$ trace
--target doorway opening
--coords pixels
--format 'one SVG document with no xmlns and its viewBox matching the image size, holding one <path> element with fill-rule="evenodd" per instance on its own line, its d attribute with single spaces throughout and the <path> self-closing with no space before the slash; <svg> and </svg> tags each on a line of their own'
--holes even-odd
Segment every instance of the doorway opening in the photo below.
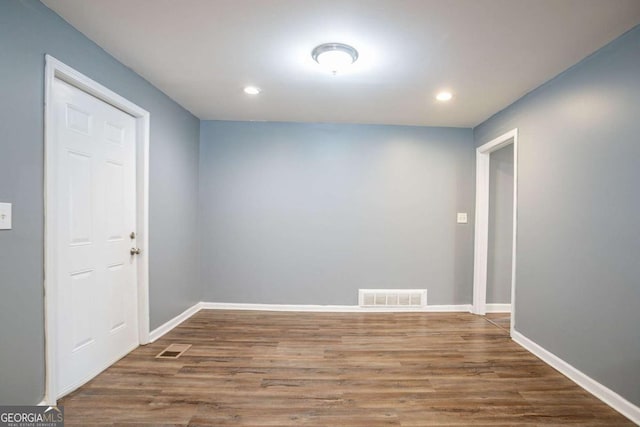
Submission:
<svg viewBox="0 0 640 427">
<path fill-rule="evenodd" d="M 476 148 L 476 209 L 473 296 L 472 312 L 476 314 L 499 313 L 501 315 L 491 315 L 494 324 L 499 322 L 501 327 L 507 326 L 511 334 L 515 326 L 515 302 L 516 288 L 515 284 L 517 227 L 517 186 L 518 130 L 514 129 Z M 507 212 L 504 206 L 492 205 L 496 200 L 491 198 L 492 186 L 498 176 L 492 172 L 491 163 L 492 153 L 494 153 L 494 161 L 498 161 L 497 152 L 501 149 L 512 146 L 513 170 L 511 211 Z M 495 249 L 504 251 L 507 246 L 504 238 L 509 228 L 511 232 L 509 237 L 511 241 L 510 254 L 496 254 Z M 505 292 L 509 292 L 510 303 L 499 303 L 493 302 L 505 298 Z M 510 290 L 498 289 L 498 283 L 506 281 Z M 512 155 L 509 149 L 500 152 L 501 157 Z M 488 305 L 487 300 L 488 290 L 494 299 Z M 502 219 L 491 215 L 502 212 Z M 500 178 L 504 185 L 504 176 Z"/>
</svg>

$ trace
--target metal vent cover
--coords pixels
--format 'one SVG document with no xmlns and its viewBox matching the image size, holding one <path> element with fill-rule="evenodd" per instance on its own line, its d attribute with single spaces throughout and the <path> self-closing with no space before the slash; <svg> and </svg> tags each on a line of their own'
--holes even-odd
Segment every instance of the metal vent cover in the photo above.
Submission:
<svg viewBox="0 0 640 427">
<path fill-rule="evenodd" d="M 171 344 L 159 353 L 155 358 L 166 359 L 177 359 L 189 349 L 193 345 L 187 344 Z"/>
<path fill-rule="evenodd" d="M 427 289 L 359 289 L 359 306 L 364 307 L 388 307 L 403 308 L 401 307 L 414 308 L 425 307 L 427 304 Z"/>
</svg>

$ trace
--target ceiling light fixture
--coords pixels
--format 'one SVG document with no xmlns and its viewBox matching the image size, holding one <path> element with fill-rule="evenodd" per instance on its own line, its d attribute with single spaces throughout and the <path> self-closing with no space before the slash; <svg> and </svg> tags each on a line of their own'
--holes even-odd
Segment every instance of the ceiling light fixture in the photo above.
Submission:
<svg viewBox="0 0 640 427">
<path fill-rule="evenodd" d="M 319 64 L 330 71 L 334 74 L 345 69 L 356 61 L 359 55 L 356 49 L 348 45 L 340 43 L 326 43 L 315 47 L 312 52 L 312 58 Z"/>
<path fill-rule="evenodd" d="M 247 86 L 244 88 L 244 92 L 249 95 L 256 95 L 260 93 L 261 91 L 258 87 L 252 86 Z"/>
<path fill-rule="evenodd" d="M 453 96 L 451 92 L 444 91 L 437 94 L 436 99 L 439 101 L 447 101 L 451 100 Z"/>
</svg>

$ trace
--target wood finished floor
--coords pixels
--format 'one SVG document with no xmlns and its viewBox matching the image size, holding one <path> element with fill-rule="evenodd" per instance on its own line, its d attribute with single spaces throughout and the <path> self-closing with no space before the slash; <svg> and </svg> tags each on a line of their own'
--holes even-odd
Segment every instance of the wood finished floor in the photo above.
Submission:
<svg viewBox="0 0 640 427">
<path fill-rule="evenodd" d="M 460 313 L 307 313 L 205 310 L 200 312 L 153 344 L 138 348 L 90 382 L 59 402 L 65 409 L 66 425 L 147 425 L 288 426 L 311 425 L 337 426 L 526 425 L 628 426 L 633 424 L 510 340 L 507 331 L 491 323 L 484 317 Z M 155 359 L 156 355 L 171 343 L 193 344 L 178 360 Z"/>
<path fill-rule="evenodd" d="M 489 322 L 509 332 L 510 330 L 510 313 L 487 313 L 485 316 Z"/>
</svg>

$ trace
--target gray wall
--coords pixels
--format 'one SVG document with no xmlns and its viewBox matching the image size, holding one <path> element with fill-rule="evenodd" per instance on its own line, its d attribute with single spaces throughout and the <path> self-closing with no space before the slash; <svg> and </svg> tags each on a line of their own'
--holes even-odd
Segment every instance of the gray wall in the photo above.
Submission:
<svg viewBox="0 0 640 427">
<path fill-rule="evenodd" d="M 514 150 L 512 144 L 490 153 L 490 170 L 489 209 L 487 290 L 486 303 L 511 303 L 511 297 L 513 232 Z"/>
<path fill-rule="evenodd" d="M 151 112 L 150 180 L 150 275 L 151 327 L 158 326 L 198 300 L 200 296 L 197 255 L 197 184 L 199 120 L 186 111 L 135 73 L 118 62 L 40 3 L 32 0 L 18 1 L 0 0 L 0 201 L 13 203 L 13 231 L 0 231 L 0 340 L 0 404 L 33 404 L 40 401 L 44 392 L 43 271 L 43 129 L 44 55 L 48 53 Z"/>
<path fill-rule="evenodd" d="M 640 405 L 640 70 L 640 26 L 631 31 L 474 129 L 476 144 L 481 144 L 515 127 L 519 128 L 518 179 L 518 231 L 515 327 L 518 331 L 635 404 Z"/>
<path fill-rule="evenodd" d="M 472 225 L 456 225 L 456 211 L 467 212 L 473 219 L 474 153 L 471 129 L 380 126 L 206 121 L 201 124 L 200 173 L 201 262 L 204 300 L 219 302 L 303 304 L 357 304 L 357 288 L 428 288 L 429 304 L 459 304 L 471 302 L 472 260 Z"/>
</svg>

